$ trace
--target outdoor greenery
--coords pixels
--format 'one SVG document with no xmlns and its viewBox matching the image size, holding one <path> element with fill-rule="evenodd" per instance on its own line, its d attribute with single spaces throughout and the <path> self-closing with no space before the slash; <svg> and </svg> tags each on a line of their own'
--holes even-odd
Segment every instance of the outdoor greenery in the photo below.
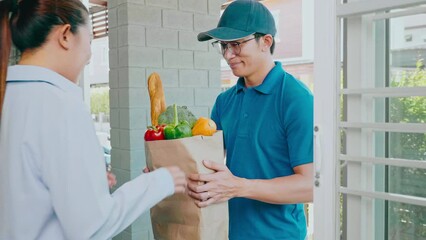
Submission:
<svg viewBox="0 0 426 240">
<path fill-rule="evenodd" d="M 387 240 L 426 240 L 426 207 L 394 202 L 388 202 L 388 208 L 387 223 L 388 229 Z M 426 197 L 426 169 L 394 167 L 390 166 L 388 169 L 388 192 L 421 197 Z M 414 161 L 426 161 L 426 133 L 389 133 L 389 157 L 394 158 L 412 159 Z M 415 97 L 393 98 L 389 98 L 389 122 L 394 123 L 426 123 L 426 97 L 422 96 L 413 96 Z M 424 60 L 418 60 L 415 69 L 409 69 L 391 74 L 392 78 L 390 83 L 390 87 L 426 87 L 426 70 Z M 341 130 L 341 152 L 345 154 L 345 143 L 346 139 L 345 132 Z M 345 100 L 341 94 L 341 120 L 345 121 L 343 112 Z M 340 199 L 341 206 L 340 213 L 341 220 L 343 218 L 343 205 L 344 201 L 342 193 Z M 343 226 L 341 221 L 340 229 L 343 234 Z M 344 166 L 340 175 L 344 177 Z M 341 178 L 342 183 L 346 181 Z M 340 78 L 343 79 L 343 73 Z"/>
<path fill-rule="evenodd" d="M 96 88 L 91 91 L 91 113 L 93 114 L 97 114 L 102 113 L 109 114 L 109 108 L 110 110 L 109 103 L 109 92 L 108 88 L 100 88 L 96 89 Z"/>
<path fill-rule="evenodd" d="M 390 202 L 388 209 L 389 239 L 407 240 L 426 239 L 426 207 L 401 203 Z M 421 197 L 426 197 L 426 170 L 414 168 L 389 167 L 389 192 L 397 193 Z M 397 158 L 412 159 L 418 161 L 426 161 L 426 133 L 392 133 L 390 136 L 390 157 Z M 426 97 L 417 96 L 415 97 L 396 98 L 390 100 L 390 122 L 399 123 L 426 123 Z M 418 60 L 415 71 L 404 71 L 399 74 L 394 76 L 391 82 L 391 87 L 415 87 L 426 86 L 426 70 L 423 60 Z"/>
</svg>

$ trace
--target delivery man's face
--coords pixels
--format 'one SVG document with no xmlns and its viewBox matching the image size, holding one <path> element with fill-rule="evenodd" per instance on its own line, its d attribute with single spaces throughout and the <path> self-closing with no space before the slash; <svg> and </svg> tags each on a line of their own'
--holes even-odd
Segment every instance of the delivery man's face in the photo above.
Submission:
<svg viewBox="0 0 426 240">
<path fill-rule="evenodd" d="M 236 41 L 230 42 L 226 42 L 228 47 L 224 48 L 223 55 L 224 59 L 226 60 L 232 71 L 235 76 L 240 77 L 246 77 L 251 75 L 256 72 L 259 68 L 259 64 L 262 64 L 263 58 L 259 56 L 261 56 L 262 52 L 261 47 L 262 37 L 256 38 L 252 35 L 244 38 Z"/>
</svg>

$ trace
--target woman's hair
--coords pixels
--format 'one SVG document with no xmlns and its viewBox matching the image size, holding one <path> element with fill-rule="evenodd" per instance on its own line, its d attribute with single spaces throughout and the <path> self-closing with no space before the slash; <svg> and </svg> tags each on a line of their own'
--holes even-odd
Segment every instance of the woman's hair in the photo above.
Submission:
<svg viewBox="0 0 426 240">
<path fill-rule="evenodd" d="M 59 25 L 69 24 L 72 33 L 76 33 L 79 26 L 84 25 L 88 19 L 88 12 L 85 6 L 78 0 L 0 0 L 0 84 L 0 117 L 2 109 L 6 86 L 6 80 L 7 70 L 11 47 L 12 42 L 17 49 L 21 52 L 30 49 L 35 49 L 41 47 L 45 42 L 52 28 Z"/>
</svg>

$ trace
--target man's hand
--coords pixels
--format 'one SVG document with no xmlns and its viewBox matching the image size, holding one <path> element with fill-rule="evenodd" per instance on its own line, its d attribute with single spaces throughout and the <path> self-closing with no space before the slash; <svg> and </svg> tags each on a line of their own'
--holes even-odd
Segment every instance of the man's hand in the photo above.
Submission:
<svg viewBox="0 0 426 240">
<path fill-rule="evenodd" d="M 189 196 L 195 199 L 195 202 L 198 207 L 205 207 L 214 203 L 217 203 L 227 201 L 232 198 L 238 196 L 241 190 L 244 183 L 244 179 L 240 178 L 234 176 L 224 164 L 221 164 L 210 161 L 203 161 L 204 166 L 216 172 L 209 174 L 193 174 L 189 175 L 188 192 Z"/>
</svg>

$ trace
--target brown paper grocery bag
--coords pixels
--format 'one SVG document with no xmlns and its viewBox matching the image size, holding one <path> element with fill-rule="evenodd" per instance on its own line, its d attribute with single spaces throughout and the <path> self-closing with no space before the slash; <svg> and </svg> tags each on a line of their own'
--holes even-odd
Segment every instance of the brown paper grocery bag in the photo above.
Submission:
<svg viewBox="0 0 426 240">
<path fill-rule="evenodd" d="M 194 203 L 193 199 L 186 194 L 177 194 L 165 199 L 151 209 L 151 218 L 154 235 L 155 240 L 223 240 L 228 239 L 228 206 L 227 202 L 211 205 L 205 208 L 198 208 Z M 201 160 L 208 160 L 220 163 L 224 163 L 224 157 L 223 138 L 222 131 L 218 131 L 212 136 L 195 136 L 187 138 L 172 140 L 151 141 L 145 142 L 145 148 L 147 164 L 150 170 L 162 167 L 175 165 L 180 167 L 186 174 L 193 173 L 210 173 L 212 171 L 204 167 Z"/>
</svg>

